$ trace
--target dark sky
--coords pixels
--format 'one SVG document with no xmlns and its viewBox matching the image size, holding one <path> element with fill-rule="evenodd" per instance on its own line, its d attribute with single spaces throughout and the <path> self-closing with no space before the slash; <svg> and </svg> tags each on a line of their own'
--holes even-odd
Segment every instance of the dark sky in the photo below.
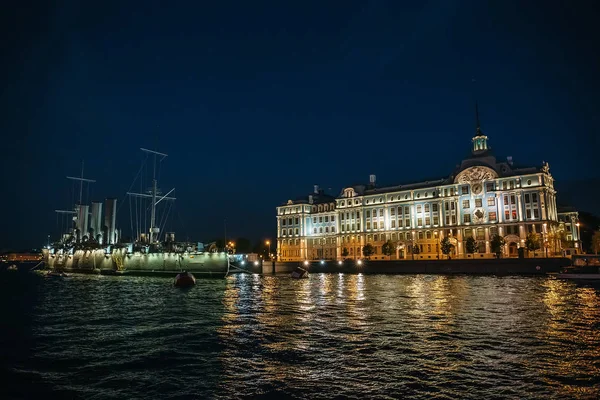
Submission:
<svg viewBox="0 0 600 400">
<path fill-rule="evenodd" d="M 42 6 L 40 2 L 15 2 L 2 10 L 2 84 L 1 89 L 2 179 L 0 248 L 44 245 L 47 234 L 57 234 L 55 208 L 68 208 L 72 185 L 64 176 L 79 174 L 81 160 L 85 160 L 86 175 L 99 181 L 92 187 L 91 198 L 117 197 L 121 203 L 143 159 L 139 147 L 156 148 L 170 155 L 161 167 L 160 186 L 166 190 L 175 187 L 176 202 L 172 229 L 196 241 L 223 236 L 223 221 L 226 217 L 228 235 L 262 239 L 275 235 L 275 207 L 290 198 L 305 194 L 317 183 L 337 195 L 343 185 L 365 181 L 374 173 L 381 185 L 447 176 L 469 151 L 474 129 L 474 101 L 478 99 L 483 129 L 499 159 L 511 155 L 517 163 L 536 165 L 548 160 L 558 184 L 568 188 L 569 201 L 581 208 L 593 208 L 592 193 L 598 193 L 599 82 L 598 13 L 591 2 L 458 1 L 440 0 L 423 2 L 380 1 L 214 2 L 59 2 L 60 6 Z M 130 230 L 128 202 L 119 210 L 119 222 L 126 236 Z M 575 186 L 581 181 L 595 183 L 595 188 Z"/>
</svg>

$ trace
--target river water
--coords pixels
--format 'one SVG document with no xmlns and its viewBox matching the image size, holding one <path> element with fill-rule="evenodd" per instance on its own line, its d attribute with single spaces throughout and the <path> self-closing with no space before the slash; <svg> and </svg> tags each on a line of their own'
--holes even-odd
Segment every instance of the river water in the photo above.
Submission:
<svg viewBox="0 0 600 400">
<path fill-rule="evenodd" d="M 186 398 L 414 398 L 419 399 L 600 398 L 600 289 L 546 278 L 453 276 L 313 274 L 307 280 L 293 280 L 287 276 L 234 275 L 221 280 L 198 280 L 195 287 L 184 290 L 173 288 L 172 281 L 164 278 L 73 276 L 65 278 L 46 278 L 30 274 L 5 272 L 0 277 L 1 322 L 0 351 L 4 384 L 0 386 L 0 398 L 83 398 L 87 399 Z"/>
</svg>

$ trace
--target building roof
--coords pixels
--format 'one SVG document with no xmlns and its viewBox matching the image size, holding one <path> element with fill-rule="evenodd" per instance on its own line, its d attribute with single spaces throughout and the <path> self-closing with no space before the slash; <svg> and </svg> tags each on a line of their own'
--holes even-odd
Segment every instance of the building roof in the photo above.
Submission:
<svg viewBox="0 0 600 400">
<path fill-rule="evenodd" d="M 316 204 L 331 203 L 336 201 L 336 197 L 326 194 L 321 190 L 317 193 L 313 193 L 303 196 L 297 198 L 293 200 L 289 200 L 279 206 L 284 206 L 292 204 L 296 205 L 297 204 Z"/>
</svg>

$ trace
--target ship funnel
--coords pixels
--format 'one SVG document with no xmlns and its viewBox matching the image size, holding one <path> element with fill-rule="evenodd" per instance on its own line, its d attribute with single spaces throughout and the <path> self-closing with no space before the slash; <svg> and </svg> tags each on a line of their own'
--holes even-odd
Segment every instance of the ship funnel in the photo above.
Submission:
<svg viewBox="0 0 600 400">
<path fill-rule="evenodd" d="M 102 232 L 102 223 L 101 219 L 102 209 L 102 202 L 92 202 L 91 207 L 91 214 L 90 227 L 93 232 L 93 239 L 97 238 Z"/>
<path fill-rule="evenodd" d="M 116 216 L 117 198 L 107 198 L 105 202 L 105 215 L 104 224 L 106 228 L 107 234 L 105 239 L 105 244 L 116 244 Z"/>
<path fill-rule="evenodd" d="M 88 235 L 88 223 L 89 205 L 83 205 L 79 204 L 77 207 L 77 219 L 78 239 L 81 241 L 85 235 Z"/>
</svg>

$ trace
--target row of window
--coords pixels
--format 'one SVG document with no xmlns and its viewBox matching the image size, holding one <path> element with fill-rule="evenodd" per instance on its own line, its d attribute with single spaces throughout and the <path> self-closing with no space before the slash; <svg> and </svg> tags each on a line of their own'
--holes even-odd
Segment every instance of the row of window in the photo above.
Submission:
<svg viewBox="0 0 600 400">
<path fill-rule="evenodd" d="M 487 197 L 487 207 L 491 207 L 495 206 L 495 198 L 491 197 Z M 465 209 L 469 209 L 470 207 L 470 200 L 463 200 L 462 205 L 464 210 Z M 481 198 L 476 198 L 475 201 L 475 207 L 482 207 L 483 202 Z"/>
</svg>

